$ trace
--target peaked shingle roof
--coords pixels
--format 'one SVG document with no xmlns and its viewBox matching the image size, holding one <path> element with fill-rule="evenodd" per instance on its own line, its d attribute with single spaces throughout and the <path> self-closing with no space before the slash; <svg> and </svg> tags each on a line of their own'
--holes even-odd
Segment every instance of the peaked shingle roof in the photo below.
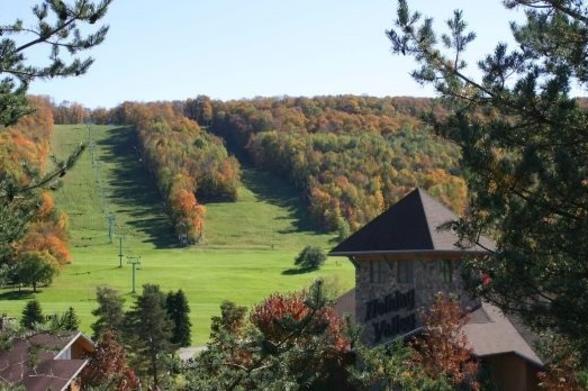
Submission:
<svg viewBox="0 0 588 391">
<path fill-rule="evenodd" d="M 41 333 L 16 339 L 8 350 L 0 351 L 0 385 L 6 385 L 10 386 L 23 385 L 28 391 L 44 391 L 49 390 L 58 391 L 66 389 L 87 363 L 87 359 L 63 358 L 59 355 L 73 343 L 81 338 L 91 345 L 93 343 L 80 333 L 72 333 L 68 332 L 57 335 L 46 333 Z"/>
<path fill-rule="evenodd" d="M 470 320 L 467 324 L 463 326 L 463 331 L 473 352 L 476 356 L 481 357 L 507 353 L 513 353 L 542 368 L 543 363 L 530 344 L 515 326 L 513 320 L 505 315 L 499 308 L 484 301 L 481 307 L 470 315 Z"/>
<path fill-rule="evenodd" d="M 466 249 L 456 246 L 459 237 L 452 231 L 448 229 L 438 229 L 445 223 L 459 219 L 454 213 L 421 189 L 417 188 L 333 249 L 330 254 L 347 256 L 379 253 L 392 255 L 396 254 L 455 253 L 482 254 L 486 252 L 482 247 L 476 246 Z M 484 246 L 492 246 L 488 239 L 483 238 Z"/>
</svg>

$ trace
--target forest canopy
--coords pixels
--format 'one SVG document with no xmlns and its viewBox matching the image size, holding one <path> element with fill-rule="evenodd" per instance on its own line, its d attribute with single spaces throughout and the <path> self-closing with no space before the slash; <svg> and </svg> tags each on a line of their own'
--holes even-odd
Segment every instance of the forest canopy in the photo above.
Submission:
<svg viewBox="0 0 588 391">
<path fill-rule="evenodd" d="M 204 210 L 200 202 L 219 199 L 231 201 L 236 199 L 240 173 L 239 163 L 228 151 L 239 157 L 242 162 L 287 178 L 297 189 L 317 227 L 327 231 L 337 231 L 344 236 L 364 225 L 417 185 L 424 188 L 460 214 L 467 205 L 467 190 L 458 167 L 459 151 L 455 145 L 435 135 L 421 118 L 430 112 L 442 117 L 447 115 L 446 109 L 435 99 L 410 97 L 384 98 L 345 95 L 308 98 L 260 98 L 222 102 L 201 96 L 185 101 L 142 103 L 126 102 L 112 110 L 98 109 L 86 113 L 84 117 L 95 123 L 131 124 L 137 127 L 140 143 L 147 166 L 156 178 L 161 193 L 165 195 L 169 210 L 181 238 L 189 243 L 199 242 L 203 232 Z M 69 103 L 55 106 L 55 115 L 67 122 L 79 115 L 79 105 Z"/>
<path fill-rule="evenodd" d="M 417 185 L 423 187 L 459 213 L 466 207 L 467 190 L 458 168 L 459 152 L 455 145 L 434 135 L 421 120 L 421 116 L 433 111 L 438 116 L 446 115 L 445 108 L 435 100 L 418 98 L 381 98 L 345 95 L 308 98 L 262 98 L 226 102 L 212 101 L 202 96 L 185 102 L 185 113 L 200 123 L 206 123 L 211 131 L 224 138 L 231 149 L 258 167 L 286 177 L 296 186 L 307 203 L 310 214 L 319 226 L 327 230 L 339 230 L 342 236 L 361 227 Z"/>
</svg>

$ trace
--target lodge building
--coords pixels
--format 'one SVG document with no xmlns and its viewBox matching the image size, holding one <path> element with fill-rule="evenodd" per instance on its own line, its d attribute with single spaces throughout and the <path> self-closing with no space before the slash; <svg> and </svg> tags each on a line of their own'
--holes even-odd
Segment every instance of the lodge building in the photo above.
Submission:
<svg viewBox="0 0 588 391">
<path fill-rule="evenodd" d="M 538 385 L 537 374 L 542 368 L 543 362 L 533 349 L 534 337 L 516 319 L 507 317 L 496 307 L 468 294 L 465 289 L 461 270 L 463 261 L 469 257 L 484 257 L 493 246 L 492 240 L 481 238 L 478 244 L 465 249 L 457 246 L 458 238 L 456 233 L 446 227 L 446 223 L 457 220 L 456 215 L 421 189 L 415 189 L 394 205 L 334 248 L 329 255 L 348 257 L 355 267 L 355 288 L 340 297 L 335 306 L 339 313 L 348 315 L 362 326 L 362 341 L 371 346 L 389 342 L 399 337 L 406 337 L 418 333 L 421 327 L 418 312 L 430 307 L 439 292 L 451 295 L 458 299 L 463 311 L 469 315 L 469 322 L 462 328 L 473 352 L 489 370 L 493 381 L 500 390 L 512 391 L 536 390 Z"/>
</svg>

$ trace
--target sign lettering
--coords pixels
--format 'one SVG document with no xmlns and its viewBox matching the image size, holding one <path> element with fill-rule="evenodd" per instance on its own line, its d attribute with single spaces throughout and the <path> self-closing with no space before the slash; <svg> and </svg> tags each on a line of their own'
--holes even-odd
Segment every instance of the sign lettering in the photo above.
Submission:
<svg viewBox="0 0 588 391">
<path fill-rule="evenodd" d="M 406 317 L 401 317 L 397 315 L 393 317 L 388 320 L 377 321 L 373 323 L 374 333 L 374 342 L 376 343 L 382 340 L 382 338 L 390 338 L 400 334 L 404 334 L 410 332 L 416 328 L 416 317 L 414 313 L 413 313 Z"/>
<path fill-rule="evenodd" d="M 410 310 L 414 310 L 415 306 L 415 290 L 413 289 L 405 293 L 398 291 L 394 293 L 386 295 L 383 299 L 376 299 L 368 301 L 366 306 L 367 308 L 364 322 L 367 322 L 375 318 L 392 312 L 396 312 L 402 309 Z"/>
</svg>

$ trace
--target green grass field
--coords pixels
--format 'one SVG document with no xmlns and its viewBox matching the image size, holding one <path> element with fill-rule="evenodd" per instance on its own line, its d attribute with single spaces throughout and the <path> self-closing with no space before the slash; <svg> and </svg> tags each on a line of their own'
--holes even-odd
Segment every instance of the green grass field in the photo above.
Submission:
<svg viewBox="0 0 588 391">
<path fill-rule="evenodd" d="M 52 149 L 58 157 L 64 157 L 91 134 L 96 148 L 89 148 L 74 169 L 64 178 L 63 185 L 55 194 L 57 206 L 69 214 L 73 262 L 65 268 L 50 287 L 41 289 L 40 293 L 0 291 L 0 312 L 19 315 L 27 299 L 35 297 L 39 299 L 45 312 L 60 312 L 73 305 L 82 321 L 82 329 L 87 332 L 93 319 L 90 312 L 95 306 L 95 287 L 106 283 L 124 293 L 128 306 L 133 300 L 131 292 L 131 268 L 128 264 L 119 269 L 118 236 L 109 244 L 107 215 L 112 212 L 116 217 L 117 231 L 124 234 L 123 251 L 125 255 L 141 256 L 142 263 L 137 274 L 137 286 L 147 283 L 158 283 L 164 291 L 182 289 L 188 295 L 193 325 L 193 344 L 204 344 L 208 338 L 210 317 L 218 313 L 218 307 L 224 299 L 250 306 L 274 291 L 292 291 L 308 286 L 315 278 L 324 277 L 342 290 L 353 286 L 353 267 L 344 259 L 330 258 L 320 271 L 300 274 L 292 271 L 294 256 L 307 244 L 319 245 L 327 250 L 334 245 L 332 236 L 318 233 L 313 230 L 293 189 L 280 179 L 253 169 L 245 169 L 237 203 L 208 203 L 204 243 L 190 248 L 179 248 L 153 181 L 140 162 L 132 129 L 113 126 L 93 126 L 90 132 L 86 126 L 57 126 Z"/>
</svg>

